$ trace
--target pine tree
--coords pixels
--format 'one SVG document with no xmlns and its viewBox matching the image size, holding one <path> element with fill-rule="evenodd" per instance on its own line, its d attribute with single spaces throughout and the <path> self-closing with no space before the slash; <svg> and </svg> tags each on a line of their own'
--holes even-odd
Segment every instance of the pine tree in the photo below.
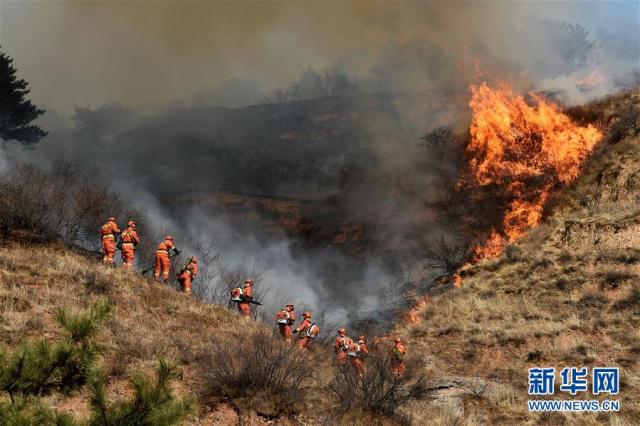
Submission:
<svg viewBox="0 0 640 426">
<path fill-rule="evenodd" d="M 27 87 L 28 83 L 22 79 L 18 79 L 16 75 L 16 69 L 12 66 L 13 59 L 0 51 L 0 138 L 9 141 L 17 141 L 27 146 L 33 145 L 48 134 L 38 126 L 30 123 L 46 111 L 39 109 L 26 98 L 30 91 Z"/>
<path fill-rule="evenodd" d="M 95 338 L 101 325 L 110 315 L 112 308 L 108 301 L 93 305 L 86 313 L 74 314 L 61 310 L 57 312 L 56 319 L 68 335 L 57 342 L 45 341 L 23 343 L 10 354 L 0 352 L 0 392 L 5 392 L 9 398 L 0 398 L 0 426 L 19 425 L 73 426 L 79 424 L 72 417 L 45 406 L 40 397 L 54 393 L 67 394 L 81 390 L 86 384 L 90 384 L 92 416 L 88 424 L 98 426 L 172 425 L 180 422 L 191 410 L 191 401 L 175 397 L 169 383 L 180 375 L 178 366 L 160 359 L 154 382 L 141 375 L 136 375 L 130 381 L 133 391 L 133 399 L 108 402 L 106 395 L 106 377 L 96 365 L 98 355 L 104 351 Z"/>
<path fill-rule="evenodd" d="M 177 398 L 173 395 L 169 383 L 180 375 L 180 371 L 176 365 L 161 359 L 157 368 L 155 381 L 151 381 L 142 375 L 136 375 L 129 381 L 134 393 L 132 399 L 109 403 L 106 396 L 106 379 L 102 376 L 98 376 L 91 384 L 92 395 L 91 399 L 92 417 L 89 426 L 114 426 L 155 425 L 159 426 L 177 424 L 191 409 L 191 401 Z"/>
</svg>

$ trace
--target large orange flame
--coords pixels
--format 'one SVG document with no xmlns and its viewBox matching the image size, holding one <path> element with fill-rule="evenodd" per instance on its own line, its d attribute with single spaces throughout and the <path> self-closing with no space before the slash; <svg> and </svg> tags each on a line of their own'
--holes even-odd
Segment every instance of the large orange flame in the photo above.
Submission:
<svg viewBox="0 0 640 426">
<path fill-rule="evenodd" d="M 494 257 L 500 254 L 506 244 L 516 241 L 524 236 L 527 230 L 540 223 L 544 204 L 552 190 L 561 185 L 568 185 L 576 178 L 585 159 L 603 135 L 593 126 L 581 127 L 572 122 L 568 116 L 561 112 L 558 106 L 534 94 L 529 95 L 532 100 L 531 105 L 521 96 L 515 96 L 507 85 L 501 83 L 495 90 L 484 84 L 470 86 L 472 96 L 469 104 L 472 110 L 471 138 L 465 152 L 468 157 L 467 169 L 460 184 L 466 188 L 475 189 L 489 188 L 500 193 L 501 197 L 506 200 L 506 208 L 500 212 L 503 221 L 485 237 L 485 242 L 476 248 L 476 259 Z"/>
</svg>

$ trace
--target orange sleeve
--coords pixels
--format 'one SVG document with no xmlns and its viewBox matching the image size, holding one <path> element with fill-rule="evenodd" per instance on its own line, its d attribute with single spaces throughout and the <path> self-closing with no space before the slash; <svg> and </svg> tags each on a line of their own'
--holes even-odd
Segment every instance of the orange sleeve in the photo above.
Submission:
<svg viewBox="0 0 640 426">
<path fill-rule="evenodd" d="M 249 298 L 252 297 L 252 287 L 247 287 L 245 291 L 244 289 L 244 295 Z"/>
<path fill-rule="evenodd" d="M 137 244 L 140 243 L 140 239 L 136 231 L 131 231 L 130 233 L 132 238 Z"/>
<path fill-rule="evenodd" d="M 197 274 L 198 270 L 198 265 L 194 263 L 191 263 L 190 266 L 191 271 L 194 278 Z"/>
<path fill-rule="evenodd" d="M 120 233 L 121 231 L 118 227 L 118 225 L 114 222 L 112 223 L 111 224 L 111 231 L 115 233 Z"/>
</svg>

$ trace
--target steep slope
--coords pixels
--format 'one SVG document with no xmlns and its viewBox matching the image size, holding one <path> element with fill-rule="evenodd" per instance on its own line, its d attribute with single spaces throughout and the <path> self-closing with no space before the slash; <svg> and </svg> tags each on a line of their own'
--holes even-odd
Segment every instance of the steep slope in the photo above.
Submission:
<svg viewBox="0 0 640 426">
<path fill-rule="evenodd" d="M 640 110 L 640 92 L 635 91 L 570 111 L 577 119 L 599 123 L 608 133 L 586 164 L 582 175 L 571 188 L 547 203 L 546 221 L 522 241 L 508 248 L 501 257 L 462 269 L 462 287 L 432 295 L 419 315 L 419 323 L 397 327 L 408 341 L 410 351 L 425 354 L 430 376 L 442 389 L 434 404 L 415 406 L 413 410 L 431 423 L 450 424 L 454 418 L 463 416 L 469 423 L 509 424 L 638 424 L 640 420 L 640 233 Z M 621 413 L 572 415 L 558 414 L 530 414 L 527 408 L 528 367 L 555 367 L 616 366 L 621 368 Z M 554 398 L 567 399 L 571 394 L 560 392 Z M 575 398 L 593 399 L 589 392 Z"/>
</svg>

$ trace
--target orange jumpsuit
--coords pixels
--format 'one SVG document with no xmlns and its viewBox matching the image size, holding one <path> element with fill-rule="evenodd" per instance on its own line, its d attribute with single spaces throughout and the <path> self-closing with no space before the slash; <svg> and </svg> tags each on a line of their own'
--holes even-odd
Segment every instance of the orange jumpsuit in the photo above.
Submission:
<svg viewBox="0 0 640 426">
<path fill-rule="evenodd" d="M 285 341 L 290 341 L 292 337 L 292 332 L 291 327 L 295 322 L 295 311 L 293 310 L 283 309 L 276 317 L 278 323 L 279 330 L 281 335 Z M 286 319 L 286 322 L 280 322 Z M 286 314 L 283 313 L 286 312 Z"/>
<path fill-rule="evenodd" d="M 121 237 L 122 245 L 121 252 L 123 263 L 123 269 L 131 269 L 134 261 L 135 253 L 135 246 L 141 242 L 137 233 L 132 226 L 128 226 L 126 230 L 122 232 Z"/>
<path fill-rule="evenodd" d="M 363 341 L 358 341 L 358 350 L 355 356 L 351 356 L 349 357 L 353 366 L 354 366 L 359 376 L 363 376 L 364 372 L 364 363 L 363 359 L 368 353 L 368 349 L 366 345 Z"/>
<path fill-rule="evenodd" d="M 405 364 L 404 357 L 406 353 L 406 348 L 402 342 L 396 342 L 392 350 L 393 359 L 391 368 L 393 373 L 397 376 L 402 376 L 404 373 L 406 368 Z"/>
<path fill-rule="evenodd" d="M 198 271 L 198 266 L 197 262 L 191 261 L 187 266 L 183 272 L 178 275 L 178 281 L 181 287 L 181 290 L 187 295 L 191 296 L 191 285 L 193 280 L 196 276 Z"/>
<path fill-rule="evenodd" d="M 296 330 L 298 333 L 299 340 L 298 341 L 298 346 L 303 349 L 307 349 L 310 338 L 307 335 L 307 331 L 311 325 L 309 318 L 304 318 L 303 321 Z"/>
<path fill-rule="evenodd" d="M 238 302 L 238 309 L 240 313 L 244 316 L 250 316 L 251 314 L 250 303 L 247 301 L 252 299 L 252 286 L 247 284 L 246 283 L 243 289 L 242 301 Z"/>
<path fill-rule="evenodd" d="M 113 264 L 113 259 L 116 250 L 115 235 L 121 232 L 116 222 L 110 220 L 101 227 L 102 246 L 103 252 L 103 264 L 108 265 Z"/>
<path fill-rule="evenodd" d="M 165 240 L 158 245 L 155 255 L 154 280 L 160 281 L 160 277 L 162 273 L 162 281 L 164 282 L 168 281 L 170 268 L 169 250 L 173 249 L 175 250 L 176 248 L 172 240 Z"/>
<path fill-rule="evenodd" d="M 344 344 L 345 344 L 344 340 L 348 338 L 347 337 L 342 335 L 336 336 L 335 349 L 338 365 L 341 366 L 345 365 L 347 361 L 347 353 L 344 349 Z"/>
</svg>

